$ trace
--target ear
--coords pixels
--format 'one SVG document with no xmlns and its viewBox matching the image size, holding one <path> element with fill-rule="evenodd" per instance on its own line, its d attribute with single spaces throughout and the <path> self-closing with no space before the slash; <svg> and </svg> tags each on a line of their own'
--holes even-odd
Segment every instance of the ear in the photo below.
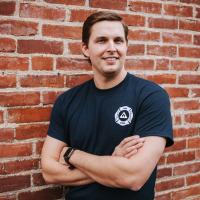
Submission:
<svg viewBox="0 0 200 200">
<path fill-rule="evenodd" d="M 85 57 L 89 58 L 89 53 L 88 46 L 84 43 L 82 43 L 82 52 Z"/>
</svg>

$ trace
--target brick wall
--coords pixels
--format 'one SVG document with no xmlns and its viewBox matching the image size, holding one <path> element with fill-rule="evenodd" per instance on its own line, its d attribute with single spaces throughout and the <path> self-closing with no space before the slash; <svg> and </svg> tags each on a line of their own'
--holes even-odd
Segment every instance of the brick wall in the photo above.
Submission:
<svg viewBox="0 0 200 200">
<path fill-rule="evenodd" d="M 46 0 L 8 1 L 0 0 L 0 7 L 0 200 L 7 199 L 28 200 L 32 199 L 45 200 L 58 199 L 62 197 L 62 187 L 45 185 L 40 172 L 40 153 L 48 126 L 48 122 L 53 102 L 58 95 L 69 88 L 90 78 L 92 74 L 90 65 L 81 54 L 80 47 L 82 22 L 89 14 L 97 10 L 112 10 L 123 16 L 130 29 L 128 56 L 126 67 L 130 72 L 156 82 L 167 90 L 171 98 L 172 111 L 174 124 L 175 146 L 166 150 L 159 163 L 158 172 L 158 178 L 156 186 L 156 200 L 196 200 L 200 198 L 200 94 L 200 0 L 194 0 L 89 0 Z"/>
</svg>

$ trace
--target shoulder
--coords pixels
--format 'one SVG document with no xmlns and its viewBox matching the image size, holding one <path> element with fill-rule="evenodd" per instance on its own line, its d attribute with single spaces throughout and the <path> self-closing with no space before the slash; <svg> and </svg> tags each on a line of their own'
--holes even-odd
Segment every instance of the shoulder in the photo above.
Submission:
<svg viewBox="0 0 200 200">
<path fill-rule="evenodd" d="M 137 96 L 141 98 L 145 98 L 153 95 L 154 96 L 158 96 L 162 95 L 167 97 L 168 99 L 169 97 L 166 91 L 162 87 L 155 83 L 151 81 L 135 76 L 130 74 L 130 79 L 133 83 L 133 87 L 135 87 L 136 92 Z"/>
<path fill-rule="evenodd" d="M 71 101 L 72 99 L 78 95 L 79 96 L 80 96 L 86 92 L 89 88 L 92 80 L 89 80 L 85 82 L 72 88 L 71 88 L 68 90 L 59 95 L 56 101 L 57 102 L 62 102 L 62 103 Z"/>
</svg>

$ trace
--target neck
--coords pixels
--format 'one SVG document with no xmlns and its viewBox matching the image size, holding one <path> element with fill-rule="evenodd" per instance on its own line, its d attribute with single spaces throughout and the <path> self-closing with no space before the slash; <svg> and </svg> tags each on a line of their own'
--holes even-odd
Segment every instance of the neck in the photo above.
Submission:
<svg viewBox="0 0 200 200">
<path fill-rule="evenodd" d="M 102 89 L 108 89 L 113 87 L 117 85 L 124 80 L 124 79 L 127 74 L 128 73 L 124 70 L 123 69 L 120 73 L 116 74 L 114 74 L 106 76 L 99 76 L 95 75 L 95 72 L 94 75 L 94 81 L 97 88 Z"/>
</svg>

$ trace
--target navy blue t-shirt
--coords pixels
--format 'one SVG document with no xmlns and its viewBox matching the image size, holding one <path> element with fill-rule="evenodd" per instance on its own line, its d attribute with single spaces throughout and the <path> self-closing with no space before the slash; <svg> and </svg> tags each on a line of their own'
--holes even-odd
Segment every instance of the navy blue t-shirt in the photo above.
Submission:
<svg viewBox="0 0 200 200">
<path fill-rule="evenodd" d="M 118 85 L 110 89 L 103 90 L 96 88 L 93 80 L 88 81 L 67 91 L 59 96 L 53 108 L 48 133 L 48 135 L 64 142 L 73 147 L 95 155 L 111 155 L 117 145 L 125 138 L 132 135 L 140 135 L 140 137 L 151 136 L 158 136 L 166 138 L 166 146 L 173 145 L 172 126 L 169 97 L 166 92 L 159 86 L 149 81 L 139 78 L 127 73 L 125 79 Z M 110 188 L 102 185 L 98 183 L 94 183 L 82 186 L 71 187 L 65 199 L 74 200 L 99 200 L 112 199 L 119 200 L 123 199 L 130 200 L 154 200 L 154 189 L 156 177 L 156 167 L 149 179 L 139 191 L 133 191 L 128 189 Z"/>
</svg>

